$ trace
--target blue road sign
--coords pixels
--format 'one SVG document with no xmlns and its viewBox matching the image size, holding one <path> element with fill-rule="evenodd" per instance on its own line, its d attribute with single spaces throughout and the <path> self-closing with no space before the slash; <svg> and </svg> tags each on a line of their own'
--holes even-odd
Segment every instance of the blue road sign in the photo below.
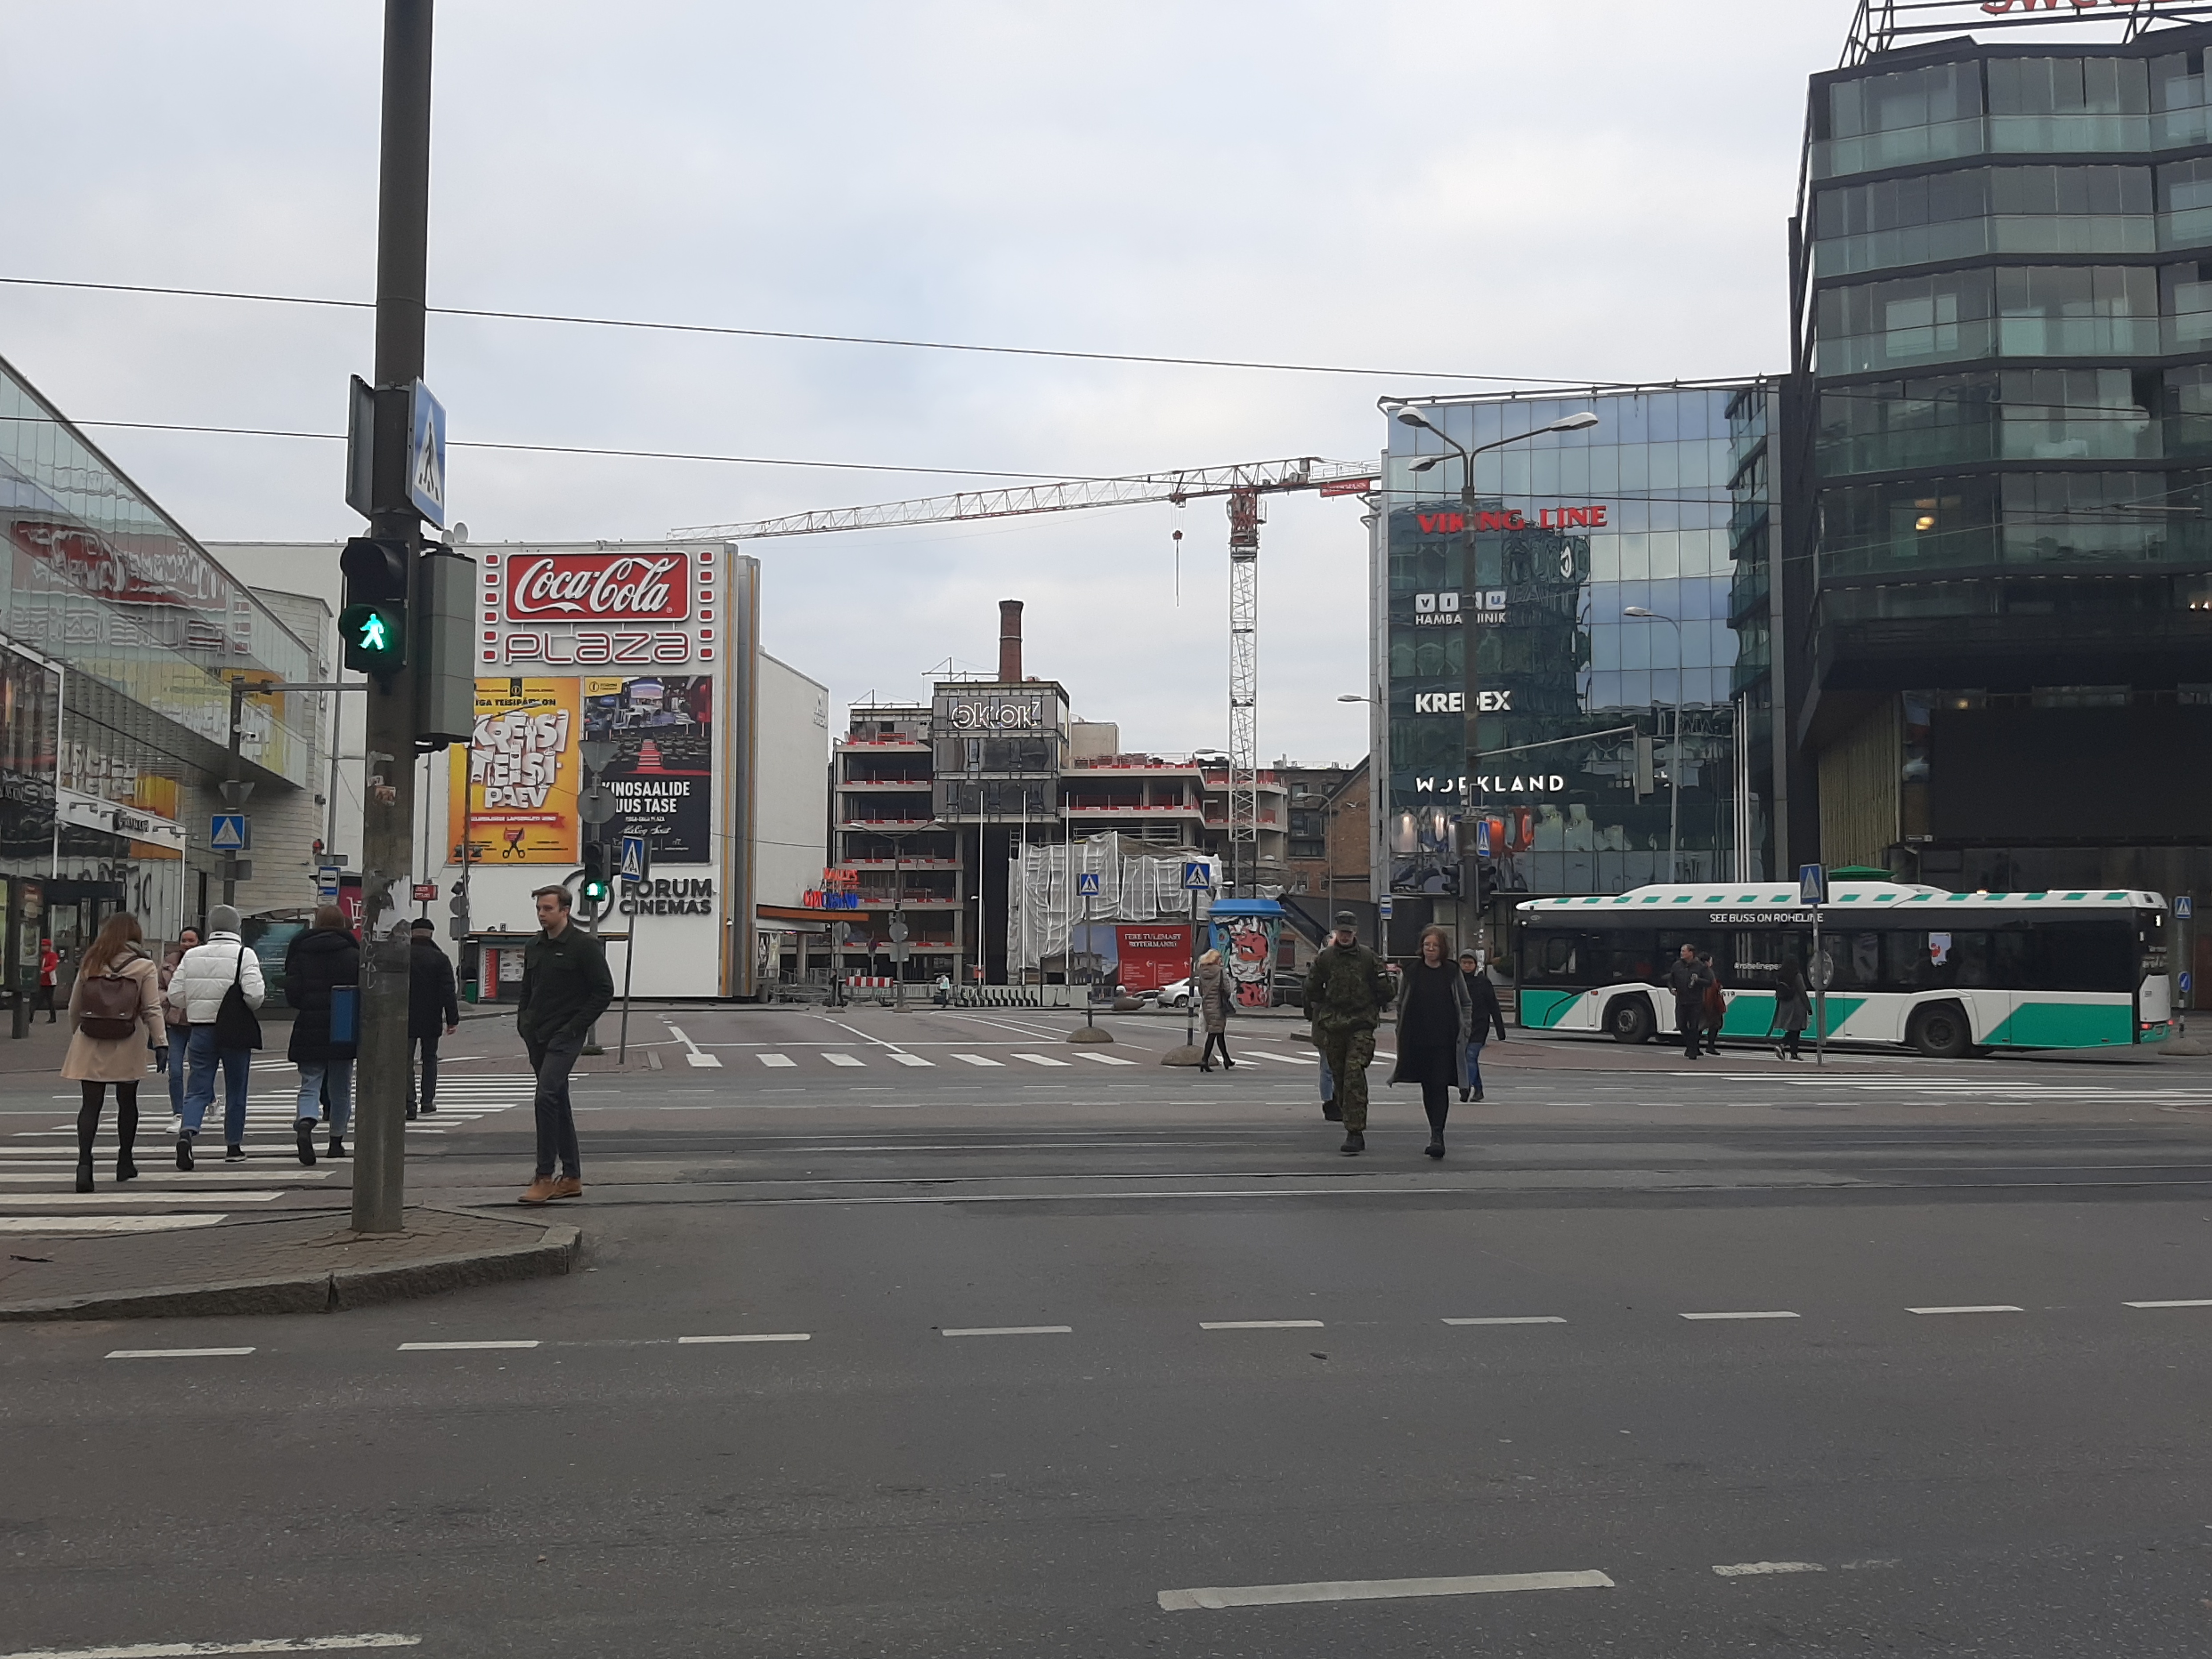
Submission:
<svg viewBox="0 0 2212 1659">
<path fill-rule="evenodd" d="M 211 845 L 216 851 L 243 851 L 251 848 L 250 820 L 245 813 L 219 813 L 211 815 Z"/>
<path fill-rule="evenodd" d="M 1394 901 L 1390 896 L 1385 895 L 1379 900 L 1379 913 L 1382 919 L 1387 921 L 1394 918 Z"/>
<path fill-rule="evenodd" d="M 1212 885 L 1211 866 L 1205 862 L 1192 861 L 1183 863 L 1182 887 L 1188 891 L 1211 891 Z"/>
<path fill-rule="evenodd" d="M 2191 971 L 2184 970 L 2178 976 L 2179 992 L 2185 996 L 2191 993 L 2193 984 L 2193 976 Z"/>
<path fill-rule="evenodd" d="M 2190 895 L 2179 895 L 2173 901 L 2173 914 L 2176 919 L 2193 919 L 2193 900 Z"/>
<path fill-rule="evenodd" d="M 412 384 L 410 398 L 407 482 L 410 503 L 431 524 L 442 527 L 446 521 L 446 412 L 419 378 Z"/>
<path fill-rule="evenodd" d="M 1477 820 L 1476 831 L 1476 852 L 1479 858 L 1489 858 L 1492 857 L 1492 821 L 1486 818 Z"/>
<path fill-rule="evenodd" d="M 1097 873 L 1085 872 L 1078 875 L 1078 893 L 1079 896 L 1097 896 L 1101 894 L 1101 878 Z"/>
<path fill-rule="evenodd" d="M 641 883 L 647 879 L 649 860 L 646 838 L 641 835 L 626 835 L 621 838 L 617 875 L 627 882 Z"/>
<path fill-rule="evenodd" d="M 1817 863 L 1800 865 L 1799 875 L 1800 891 L 1799 902 L 1809 905 L 1823 904 L 1826 898 L 1826 881 L 1824 866 Z"/>
</svg>

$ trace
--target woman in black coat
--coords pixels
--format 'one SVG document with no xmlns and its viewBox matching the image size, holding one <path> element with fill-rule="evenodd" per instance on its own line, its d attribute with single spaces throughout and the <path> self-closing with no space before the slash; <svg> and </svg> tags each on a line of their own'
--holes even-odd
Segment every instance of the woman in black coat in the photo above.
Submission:
<svg viewBox="0 0 2212 1659">
<path fill-rule="evenodd" d="M 1431 1133 L 1425 1155 L 1440 1159 L 1444 1154 L 1443 1130 L 1453 1087 L 1465 1086 L 1467 1050 L 1474 1028 L 1472 1000 L 1460 970 L 1449 956 L 1449 942 L 1442 929 L 1431 927 L 1422 933 L 1420 959 L 1405 971 L 1398 999 L 1397 1058 L 1390 1081 L 1419 1083 Z"/>
<path fill-rule="evenodd" d="M 313 1136 L 319 1115 L 319 1100 L 326 1087 L 330 1109 L 329 1157 L 346 1156 L 343 1139 L 351 1114 L 354 1062 L 357 1052 L 360 950 L 338 907 L 325 905 L 316 911 L 310 930 L 294 938 L 285 958 L 286 1000 L 296 1013 L 287 1056 L 299 1065 L 299 1087 L 295 1129 L 299 1159 L 307 1166 L 317 1162 Z M 353 987 L 350 1028 L 334 1038 L 332 1015 L 335 990 Z"/>
</svg>

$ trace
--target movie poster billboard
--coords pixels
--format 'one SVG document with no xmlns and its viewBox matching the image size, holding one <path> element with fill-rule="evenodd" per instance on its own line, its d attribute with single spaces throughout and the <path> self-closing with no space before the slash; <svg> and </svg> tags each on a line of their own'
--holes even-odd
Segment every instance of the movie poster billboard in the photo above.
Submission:
<svg viewBox="0 0 2212 1659">
<path fill-rule="evenodd" d="M 713 681 L 708 675 L 653 675 L 632 678 L 592 677 L 583 680 L 583 733 L 588 738 L 614 742 L 616 754 L 600 776 L 601 785 L 618 803 L 621 816 L 610 833 L 645 835 L 653 867 L 714 863 L 712 833 L 712 766 Z"/>
<path fill-rule="evenodd" d="M 580 742 L 583 734 L 580 681 L 574 678 L 498 678 L 477 680 L 472 743 L 452 748 L 448 839 L 453 863 L 462 862 L 465 839 L 470 847 L 470 862 L 489 866 L 543 864 L 575 865 L 580 859 L 580 825 L 577 808 L 581 777 Z"/>
</svg>

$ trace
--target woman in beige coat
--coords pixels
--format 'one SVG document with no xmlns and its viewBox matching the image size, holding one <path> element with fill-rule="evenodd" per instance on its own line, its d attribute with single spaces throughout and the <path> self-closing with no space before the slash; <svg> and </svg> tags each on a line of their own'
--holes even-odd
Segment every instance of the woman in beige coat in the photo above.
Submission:
<svg viewBox="0 0 2212 1659">
<path fill-rule="evenodd" d="M 132 1153 L 138 1118 L 137 1092 L 146 1069 L 146 1046 L 167 1041 L 156 964 L 138 948 L 143 934 L 135 917 L 120 911 L 110 916 L 82 958 L 68 1005 L 74 1032 L 61 1071 L 63 1079 L 81 1082 L 82 1104 L 77 1120 L 76 1191 L 93 1190 L 93 1149 L 108 1084 L 116 1088 L 119 1148 L 114 1178 L 120 1184 L 137 1176 Z M 126 1008 L 132 1023 L 121 1035 L 94 1036 L 84 1029 L 85 1020 L 124 1019 Z"/>
</svg>

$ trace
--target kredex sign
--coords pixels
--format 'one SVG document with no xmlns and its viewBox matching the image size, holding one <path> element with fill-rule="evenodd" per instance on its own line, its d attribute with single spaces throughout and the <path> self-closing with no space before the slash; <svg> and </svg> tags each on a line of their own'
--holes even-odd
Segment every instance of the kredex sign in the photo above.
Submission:
<svg viewBox="0 0 2212 1659">
<path fill-rule="evenodd" d="M 676 621 L 690 618 L 691 584 L 687 554 L 658 553 L 650 555 L 599 552 L 560 552 L 510 556 L 506 564 L 505 615 L 514 622 Z"/>
</svg>

